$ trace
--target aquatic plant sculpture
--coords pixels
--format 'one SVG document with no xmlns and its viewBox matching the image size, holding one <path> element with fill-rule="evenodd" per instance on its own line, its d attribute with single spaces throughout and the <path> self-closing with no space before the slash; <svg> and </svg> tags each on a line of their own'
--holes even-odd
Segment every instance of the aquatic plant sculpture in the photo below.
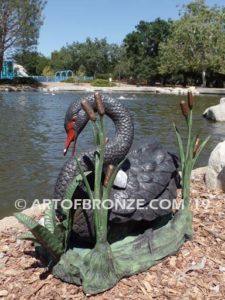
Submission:
<svg viewBox="0 0 225 300">
<path fill-rule="evenodd" d="M 55 213 L 53 205 L 46 209 L 43 226 L 22 213 L 15 214 L 18 220 L 30 228 L 31 234 L 23 235 L 18 238 L 30 240 L 35 242 L 37 252 L 48 261 L 50 269 L 55 276 L 67 282 L 83 286 L 84 291 L 88 294 L 95 294 L 113 287 L 120 279 L 146 270 L 168 256 L 176 253 L 185 241 L 192 238 L 192 213 L 190 209 L 190 180 L 191 172 L 196 161 L 209 138 L 201 143 L 198 136 L 192 136 L 192 122 L 193 100 L 192 95 L 188 93 L 188 102 L 181 102 L 181 109 L 187 123 L 188 133 L 186 152 L 179 132 L 174 124 L 180 152 L 182 179 L 182 192 L 183 204 L 177 212 L 172 212 L 172 206 L 165 209 L 160 206 L 161 194 L 171 203 L 177 188 L 177 164 L 176 157 L 165 152 L 155 140 L 128 154 L 133 136 L 133 124 L 129 113 L 119 101 L 95 93 L 95 96 L 71 105 L 66 114 L 65 123 L 67 134 L 67 140 L 65 146 L 65 154 L 71 142 L 76 141 L 77 135 L 84 127 L 88 120 L 92 121 L 94 137 L 96 148 L 78 156 L 73 155 L 61 170 L 57 181 L 55 194 L 75 202 L 77 196 L 88 196 L 92 204 L 92 209 L 85 210 L 81 207 L 75 209 L 71 207 L 66 208 L 61 204 Z M 136 207 L 130 211 L 126 208 L 117 212 L 115 207 L 106 207 L 105 200 L 110 199 L 114 204 L 119 197 L 124 197 L 125 191 L 128 196 L 135 195 L 143 195 L 143 203 L 141 208 Z M 115 140 L 108 142 L 105 132 L 104 123 L 105 114 L 111 117 L 116 124 L 117 133 Z M 149 205 L 153 199 L 156 202 L 156 212 Z M 128 179 L 126 183 L 121 184 L 121 176 Z M 167 173 L 171 175 L 165 177 L 160 173 Z M 163 187 L 160 194 L 160 185 Z M 73 152 L 75 155 L 75 142 Z M 97 201 L 99 205 L 93 205 Z"/>
</svg>

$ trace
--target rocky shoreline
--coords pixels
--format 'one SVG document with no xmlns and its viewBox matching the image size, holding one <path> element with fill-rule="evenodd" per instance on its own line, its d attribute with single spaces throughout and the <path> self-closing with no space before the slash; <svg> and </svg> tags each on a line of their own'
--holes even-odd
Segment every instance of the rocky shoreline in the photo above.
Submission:
<svg viewBox="0 0 225 300">
<path fill-rule="evenodd" d="M 170 95 L 186 95 L 190 90 L 193 95 L 203 95 L 207 94 L 214 95 L 225 95 L 225 89 L 210 88 L 190 87 L 186 88 L 178 87 L 164 87 L 138 86 L 122 84 L 117 83 L 115 87 L 94 87 L 87 83 L 82 83 L 78 84 L 58 82 L 49 82 L 47 83 L 42 83 L 40 87 L 34 87 L 26 85 L 20 85 L 16 86 L 8 85 L 0 85 L 0 92 L 11 92 L 30 91 L 55 92 L 67 91 L 82 92 L 91 92 L 98 91 L 110 93 L 111 92 L 139 93 L 165 94 Z"/>
<path fill-rule="evenodd" d="M 0 92 L 20 92 L 29 91 L 27 92 L 32 91 L 39 91 L 39 88 L 26 85 L 19 85 L 15 86 L 11 85 L 0 85 Z"/>
</svg>

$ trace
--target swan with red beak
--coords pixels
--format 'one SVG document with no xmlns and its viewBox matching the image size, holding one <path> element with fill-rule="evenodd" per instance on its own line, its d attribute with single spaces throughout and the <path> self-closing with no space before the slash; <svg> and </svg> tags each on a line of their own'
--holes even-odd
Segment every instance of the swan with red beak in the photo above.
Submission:
<svg viewBox="0 0 225 300">
<path fill-rule="evenodd" d="M 65 142 L 64 153 L 65 156 L 67 152 L 71 143 L 74 142 L 72 152 L 72 156 L 76 155 L 75 154 L 76 142 L 78 136 L 82 129 L 86 124 L 88 120 L 90 120 L 94 122 L 96 121 L 96 117 L 95 113 L 93 109 L 86 99 L 82 99 L 84 100 L 81 100 L 80 105 L 75 104 L 76 110 L 76 115 L 74 114 L 70 115 L 70 110 L 68 111 L 67 112 L 65 120 L 65 127 L 67 134 L 67 138 Z M 101 115 L 105 114 L 104 113 L 104 109 L 103 104 L 101 105 L 99 109 L 99 104 L 102 100 L 98 98 L 96 102 L 97 106 L 97 110 L 101 109 Z M 95 100 L 97 96 L 99 98 L 98 95 L 95 95 Z"/>
<path fill-rule="evenodd" d="M 65 143 L 64 152 L 64 157 L 67 153 L 71 143 L 74 142 L 72 152 L 72 156 L 76 155 L 75 154 L 76 143 L 77 135 L 77 134 L 75 130 L 75 126 L 77 119 L 76 117 L 73 117 L 71 121 L 70 120 L 66 126 L 67 136 Z"/>
<path fill-rule="evenodd" d="M 167 199 L 172 204 L 173 199 L 176 199 L 177 188 L 179 181 L 178 165 L 176 156 L 165 150 L 156 139 L 149 137 L 147 142 L 140 142 L 141 144 L 137 149 L 130 151 L 134 136 L 134 126 L 131 114 L 125 106 L 118 100 L 105 95 L 101 98 L 105 109 L 99 111 L 96 96 L 87 96 L 86 101 L 94 112 L 98 112 L 100 115 L 104 114 L 110 118 L 115 126 L 115 134 L 105 146 L 104 161 L 104 166 L 112 165 L 117 166 L 124 158 L 125 160 L 121 168 L 122 172 L 126 174 L 126 181 L 124 185 L 121 185 L 121 180 L 114 184 L 110 197 L 113 201 L 117 199 L 140 199 L 144 200 L 143 207 L 148 209 L 139 209 L 134 207 L 132 211 L 128 209 L 123 209 L 115 205 L 111 210 L 109 216 L 110 225 L 126 223 L 130 225 L 130 221 L 139 222 L 139 221 L 150 222 L 161 216 L 171 215 L 172 205 L 164 207 L 161 201 Z M 84 111 L 84 98 L 70 104 L 65 117 L 64 126 L 67 133 L 64 154 L 68 152 L 70 144 L 74 142 L 72 153 L 74 156 L 76 141 L 89 120 L 94 121 L 95 115 L 91 112 L 91 118 L 87 111 Z M 93 210 L 86 210 L 82 211 L 78 210 L 73 217 L 73 232 L 75 238 L 85 242 L 92 241 L 94 236 L 93 217 Z M 64 200 L 67 190 L 74 178 L 80 174 L 80 170 L 75 159 L 71 157 L 64 164 L 60 172 L 55 186 L 54 199 Z M 95 162 L 96 147 L 91 146 L 89 149 L 88 145 L 84 151 L 76 155 L 84 173 L 92 170 Z M 86 197 L 86 191 L 81 188 L 74 197 Z M 154 209 L 148 204 L 154 199 Z"/>
</svg>

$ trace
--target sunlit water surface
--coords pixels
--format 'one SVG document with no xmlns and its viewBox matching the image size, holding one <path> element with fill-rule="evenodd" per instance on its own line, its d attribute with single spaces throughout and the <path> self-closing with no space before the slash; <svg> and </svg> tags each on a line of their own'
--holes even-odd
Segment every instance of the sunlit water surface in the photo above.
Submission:
<svg viewBox="0 0 225 300">
<path fill-rule="evenodd" d="M 65 111 L 71 102 L 88 94 L 86 93 L 66 92 L 53 95 L 41 92 L 7 93 L 0 93 L 0 199 L 1 203 L 0 218 L 11 214 L 16 210 L 14 206 L 15 200 L 21 198 L 27 200 L 30 204 L 35 199 L 41 199 L 52 198 L 56 179 L 61 167 L 66 160 L 63 156 L 63 148 L 66 135 L 63 124 Z M 133 115 L 135 126 L 135 133 L 134 144 L 152 135 L 157 136 L 165 147 L 171 151 L 177 152 L 177 144 L 172 124 L 174 120 L 182 133 L 185 127 L 185 123 L 180 113 L 179 102 L 184 96 L 153 95 L 149 94 L 123 94 L 118 93 L 110 95 L 121 100 L 130 110 Z M 225 139 L 225 123 L 213 123 L 202 118 L 202 112 L 209 106 L 217 104 L 220 96 L 203 96 L 195 98 L 194 131 L 201 131 L 201 136 L 211 135 L 211 139 L 206 149 L 198 162 L 198 166 L 206 165 L 211 151 L 217 143 Z M 79 138 L 77 146 L 77 152 L 88 148 L 93 136 L 91 130 L 88 125 Z M 111 121 L 107 121 L 107 132 L 109 137 L 114 134 Z"/>
</svg>

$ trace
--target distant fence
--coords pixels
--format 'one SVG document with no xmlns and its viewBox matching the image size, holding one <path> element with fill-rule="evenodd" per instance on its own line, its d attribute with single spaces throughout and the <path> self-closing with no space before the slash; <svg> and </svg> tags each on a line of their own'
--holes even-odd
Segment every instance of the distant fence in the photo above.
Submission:
<svg viewBox="0 0 225 300">
<path fill-rule="evenodd" d="M 75 84 L 75 82 L 84 81 L 89 81 L 94 79 L 93 77 L 87 76 L 64 76 L 62 73 L 61 75 L 49 76 L 30 76 L 34 79 L 40 82 L 60 82 L 68 79 L 71 78 L 71 83 L 73 80 Z"/>
</svg>

